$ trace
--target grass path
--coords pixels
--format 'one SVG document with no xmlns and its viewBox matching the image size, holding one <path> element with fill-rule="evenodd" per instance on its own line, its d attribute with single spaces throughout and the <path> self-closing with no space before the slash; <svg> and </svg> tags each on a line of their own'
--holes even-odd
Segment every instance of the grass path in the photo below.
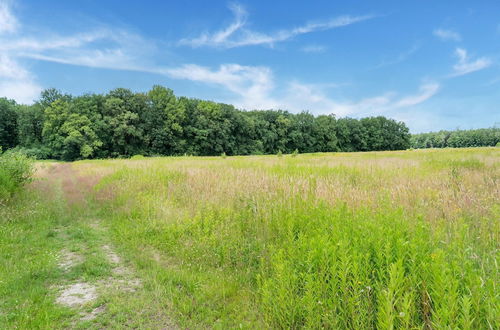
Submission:
<svg viewBox="0 0 500 330">
<path fill-rule="evenodd" d="M 19 202 L 1 209 L 0 218 L 2 222 L 0 237 L 1 246 L 0 269 L 0 328 L 71 328 L 76 329 L 87 328 L 175 328 L 171 319 L 155 301 L 154 296 L 132 266 L 116 250 L 109 236 L 109 230 L 93 213 L 86 200 L 86 191 L 96 182 L 90 179 L 78 177 L 70 164 L 59 163 L 48 165 L 40 171 L 34 186 L 17 198 Z"/>
<path fill-rule="evenodd" d="M 154 329 L 187 328 L 191 329 L 338 328 L 499 329 L 498 265 L 500 156 L 498 149 L 479 148 L 467 150 L 415 151 L 287 156 L 217 157 L 176 157 L 135 160 L 101 160 L 66 163 L 41 163 L 37 181 L 6 206 L 0 206 L 0 329 L 104 329 L 129 328 Z"/>
</svg>

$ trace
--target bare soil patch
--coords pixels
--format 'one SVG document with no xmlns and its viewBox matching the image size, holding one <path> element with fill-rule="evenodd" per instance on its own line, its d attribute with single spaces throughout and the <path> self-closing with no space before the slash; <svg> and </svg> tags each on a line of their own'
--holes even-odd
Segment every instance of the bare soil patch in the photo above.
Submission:
<svg viewBox="0 0 500 330">
<path fill-rule="evenodd" d="M 59 260 L 58 266 L 65 271 L 66 271 L 75 266 L 83 262 L 84 258 L 80 255 L 76 253 L 67 250 L 63 250 L 60 255 Z"/>
<path fill-rule="evenodd" d="M 56 301 L 60 304 L 69 307 L 79 307 L 92 301 L 96 299 L 97 297 L 96 287 L 90 284 L 83 282 L 80 282 L 70 285 L 63 290 L 59 296 Z"/>
</svg>

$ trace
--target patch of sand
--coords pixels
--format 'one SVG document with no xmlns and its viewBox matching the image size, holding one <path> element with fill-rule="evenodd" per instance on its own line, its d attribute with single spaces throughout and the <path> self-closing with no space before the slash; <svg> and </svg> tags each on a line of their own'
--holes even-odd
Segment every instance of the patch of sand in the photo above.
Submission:
<svg viewBox="0 0 500 330">
<path fill-rule="evenodd" d="M 96 287 L 87 283 L 83 282 L 79 282 L 71 285 L 67 287 L 61 292 L 59 296 L 56 300 L 59 304 L 70 307 L 77 307 L 83 305 L 92 301 L 97 298 Z"/>
</svg>

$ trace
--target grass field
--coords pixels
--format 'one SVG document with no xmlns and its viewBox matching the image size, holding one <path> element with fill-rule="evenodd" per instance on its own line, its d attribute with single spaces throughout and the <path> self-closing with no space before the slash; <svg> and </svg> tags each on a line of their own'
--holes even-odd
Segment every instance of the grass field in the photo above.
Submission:
<svg viewBox="0 0 500 330">
<path fill-rule="evenodd" d="M 0 207 L 0 328 L 121 328 L 307 328 L 364 329 L 421 328 L 500 329 L 500 299 L 498 289 L 498 263 L 500 231 L 500 148 L 476 148 L 389 152 L 312 154 L 274 156 L 141 158 L 128 160 L 101 160 L 70 163 L 40 163 L 36 182 L 11 203 Z M 61 293 L 74 284 L 89 286 L 94 295 L 87 301 L 69 306 L 61 302 Z"/>
</svg>

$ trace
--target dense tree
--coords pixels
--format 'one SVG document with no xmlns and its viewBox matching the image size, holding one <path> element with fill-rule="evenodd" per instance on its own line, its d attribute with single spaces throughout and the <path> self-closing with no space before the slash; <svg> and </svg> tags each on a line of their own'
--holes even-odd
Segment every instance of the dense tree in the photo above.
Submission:
<svg viewBox="0 0 500 330">
<path fill-rule="evenodd" d="M 4 150 L 15 147 L 18 143 L 18 134 L 17 117 L 18 115 L 16 109 L 17 105 L 14 101 L 4 98 L 0 98 L 0 146 Z"/>
<path fill-rule="evenodd" d="M 319 115 L 314 122 L 315 127 L 314 130 L 314 134 L 316 138 L 316 143 L 314 147 L 314 151 L 321 152 L 333 152 L 339 150 L 337 134 L 336 135 L 337 128 L 337 124 L 336 119 L 334 115 Z"/>
<path fill-rule="evenodd" d="M 42 134 L 44 118 L 44 111 L 42 105 L 38 103 L 32 106 L 20 105 L 18 108 L 17 115 L 18 136 L 19 144 L 26 147 L 39 147 L 42 143 Z"/>
<path fill-rule="evenodd" d="M 142 113 L 146 144 L 150 147 L 150 153 L 154 154 L 169 155 L 180 154 L 184 152 L 185 145 L 183 125 L 185 121 L 185 106 L 177 100 L 172 90 L 161 86 L 154 86 L 152 90 L 148 92 L 149 104 Z"/>
<path fill-rule="evenodd" d="M 364 129 L 366 145 L 365 146 L 367 151 L 386 150 L 398 150 L 407 148 L 409 144 L 409 134 L 408 129 L 404 123 L 395 121 L 381 116 L 376 117 L 370 117 L 361 119 L 360 122 Z"/>
<path fill-rule="evenodd" d="M 143 129 L 141 123 L 141 114 L 145 113 L 147 105 L 146 100 L 146 96 L 142 94 L 135 94 L 127 89 L 120 88 L 112 91 L 107 95 L 103 107 L 103 119 L 107 132 L 103 140 L 103 148 L 110 151 L 109 156 L 114 157 L 125 156 L 129 156 L 143 152 L 143 146 L 145 142 Z"/>
<path fill-rule="evenodd" d="M 89 158 L 93 157 L 98 148 L 102 146 L 102 142 L 98 137 L 94 129 L 95 123 L 90 120 L 86 114 L 79 111 L 83 110 L 78 102 L 74 102 L 70 103 L 62 99 L 58 99 L 45 109 L 45 120 L 43 130 L 43 139 L 52 152 L 52 156 L 59 159 L 67 160 L 71 160 Z"/>
<path fill-rule="evenodd" d="M 17 147 L 32 155 L 42 158 L 49 157 L 66 160 L 114 157 L 128 157 L 135 154 L 154 155 L 218 155 L 222 154 L 233 155 L 266 154 L 301 152 L 360 151 L 407 149 L 410 143 L 408 129 L 403 123 L 382 117 L 365 118 L 360 120 L 352 118 L 337 118 L 333 115 L 315 116 L 308 112 L 295 114 L 282 110 L 264 110 L 242 111 L 231 105 L 183 97 L 177 98 L 171 89 L 155 85 L 148 93 L 136 93 L 124 88 L 115 89 L 106 94 L 88 94 L 76 97 L 66 95 L 55 89 L 44 90 L 39 100 L 31 106 L 20 105 L 5 99 L 0 99 L 0 143 L 7 148 Z M 477 133 L 474 137 L 453 137 L 446 135 L 447 144 L 477 144 L 490 135 Z M 435 146 L 436 141 L 425 141 Z"/>
<path fill-rule="evenodd" d="M 500 128 L 496 127 L 491 128 L 467 130 L 443 131 L 417 134 L 413 135 L 410 143 L 412 148 L 436 148 L 455 147 L 453 148 L 468 147 L 495 146 L 500 142 Z"/>
</svg>

